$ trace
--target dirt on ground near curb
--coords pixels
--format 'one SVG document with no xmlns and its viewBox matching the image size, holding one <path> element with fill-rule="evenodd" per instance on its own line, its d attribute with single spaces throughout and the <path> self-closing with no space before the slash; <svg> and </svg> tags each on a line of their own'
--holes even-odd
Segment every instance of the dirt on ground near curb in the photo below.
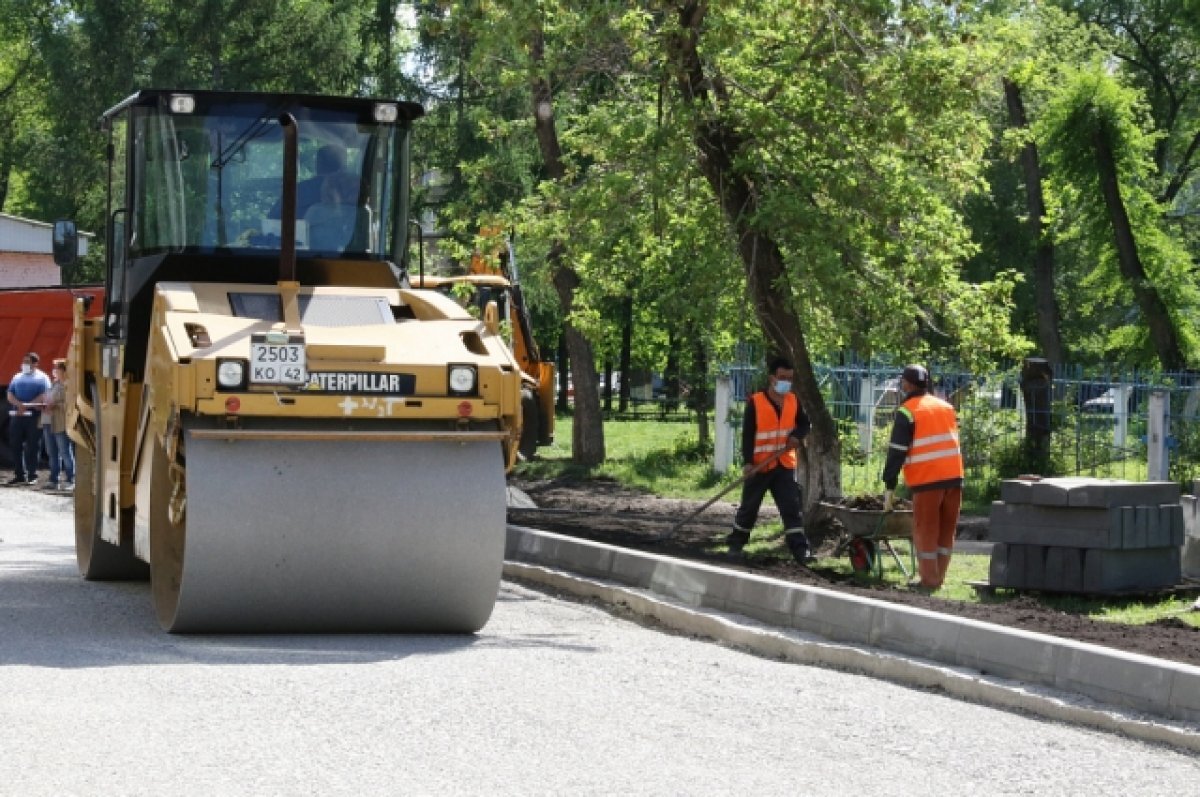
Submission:
<svg viewBox="0 0 1200 797">
<path fill-rule="evenodd" d="M 640 550 L 739 569 L 774 578 L 838 590 L 939 612 L 1200 666 L 1200 630 L 1175 617 L 1140 626 L 1103 622 L 1045 606 L 1035 594 L 1000 593 L 977 605 L 947 600 L 890 586 L 863 586 L 835 573 L 808 569 L 783 556 L 754 556 L 736 561 L 712 549 L 730 529 L 736 504 L 718 500 L 694 520 L 679 528 L 667 541 L 654 540 L 703 505 L 701 501 L 662 498 L 635 491 L 609 480 L 528 480 L 516 478 L 509 483 L 527 494 L 538 508 L 534 510 L 510 507 L 508 516 L 511 523 Z M 810 521 L 806 526 L 816 553 L 830 556 L 838 543 L 835 528 Z M 987 540 L 987 518 L 962 518 L 959 529 L 959 540 Z M 775 517 L 769 500 L 764 502 L 762 520 Z"/>
</svg>

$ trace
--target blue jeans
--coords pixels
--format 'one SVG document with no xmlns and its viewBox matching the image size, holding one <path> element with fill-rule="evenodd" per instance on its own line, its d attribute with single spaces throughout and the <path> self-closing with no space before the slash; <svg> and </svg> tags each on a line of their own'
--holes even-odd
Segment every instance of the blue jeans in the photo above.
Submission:
<svg viewBox="0 0 1200 797">
<path fill-rule="evenodd" d="M 61 471 L 65 476 L 67 482 L 74 482 L 75 476 L 75 464 L 73 448 L 73 444 L 65 431 L 56 433 L 51 431 L 51 426 L 43 426 L 45 447 L 50 465 L 49 483 L 57 483 Z"/>
</svg>

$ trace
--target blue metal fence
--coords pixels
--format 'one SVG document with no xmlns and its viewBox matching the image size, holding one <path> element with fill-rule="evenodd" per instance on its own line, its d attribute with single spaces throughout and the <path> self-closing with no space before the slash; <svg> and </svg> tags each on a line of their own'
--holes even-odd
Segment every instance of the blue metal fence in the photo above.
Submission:
<svg viewBox="0 0 1200 797">
<path fill-rule="evenodd" d="M 1147 479 L 1149 409 L 1153 392 L 1165 395 L 1165 423 L 1169 478 L 1188 486 L 1200 475 L 1200 377 L 1188 373 L 1108 372 L 1099 374 L 1070 366 L 1055 368 L 1049 387 L 1049 417 L 1036 420 L 1050 423 L 1050 448 L 1038 462 L 1044 475 L 1080 475 L 1137 480 Z M 1029 460 L 1025 444 L 1027 421 L 1018 365 L 993 373 L 979 374 L 948 364 L 930 363 L 932 390 L 956 406 L 967 477 L 967 498 L 981 503 L 998 495 L 1000 481 L 1025 470 Z M 816 371 L 827 405 L 837 424 L 842 448 L 842 478 L 844 493 L 878 492 L 894 412 L 900 398 L 898 378 L 902 365 L 883 360 L 819 366 Z M 727 422 L 739 429 L 744 398 L 762 383 L 762 364 L 742 362 L 720 369 L 732 381 L 732 404 Z"/>
</svg>

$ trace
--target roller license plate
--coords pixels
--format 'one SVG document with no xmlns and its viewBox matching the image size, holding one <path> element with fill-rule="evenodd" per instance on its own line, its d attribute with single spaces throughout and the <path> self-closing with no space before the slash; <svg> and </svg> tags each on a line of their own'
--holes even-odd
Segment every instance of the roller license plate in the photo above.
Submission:
<svg viewBox="0 0 1200 797">
<path fill-rule="evenodd" d="M 291 338 L 285 343 L 268 341 L 265 336 L 256 335 L 251 338 L 249 383 L 253 385 L 281 385 L 298 386 L 306 384 L 307 378 L 305 346 L 302 338 Z"/>
</svg>

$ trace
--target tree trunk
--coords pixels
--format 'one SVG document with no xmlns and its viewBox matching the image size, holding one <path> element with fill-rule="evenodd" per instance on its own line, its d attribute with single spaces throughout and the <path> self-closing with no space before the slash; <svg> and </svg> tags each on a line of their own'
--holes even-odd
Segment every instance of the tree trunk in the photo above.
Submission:
<svg viewBox="0 0 1200 797">
<path fill-rule="evenodd" d="M 680 358 L 678 350 L 680 343 L 677 335 L 673 332 L 668 335 L 668 350 L 664 376 L 664 406 L 667 411 L 673 413 L 678 407 L 678 402 L 680 395 L 680 387 L 679 368 Z"/>
<path fill-rule="evenodd" d="M 605 413 L 611 413 L 612 409 L 613 389 L 612 390 L 613 374 L 613 370 L 611 360 L 606 358 L 604 364 L 603 408 Z"/>
<path fill-rule="evenodd" d="M 1034 276 L 1038 337 L 1042 354 L 1052 364 L 1064 363 L 1065 355 L 1061 334 L 1061 315 L 1055 292 L 1055 268 L 1053 243 L 1047 232 L 1046 214 L 1039 154 L 1036 144 L 1031 141 L 1023 148 L 1021 155 L 1030 232 L 1035 245 Z M 1020 88 L 1007 78 L 1002 78 L 1008 110 L 1010 127 L 1024 130 L 1029 128 Z"/>
<path fill-rule="evenodd" d="M 797 373 L 794 388 L 812 424 L 812 432 L 800 450 L 799 472 L 806 511 L 824 497 L 841 497 L 840 445 L 834 422 L 821 393 L 796 310 L 788 298 L 785 267 L 779 246 L 768 233 L 753 228 L 751 221 L 759 208 L 753 182 L 735 167 L 735 155 L 744 141 L 739 133 L 721 120 L 721 108 L 728 103 L 720 77 L 707 76 L 697 47 L 708 4 L 702 0 L 690 0 L 679 5 L 680 30 L 671 41 L 678 91 L 696 112 L 693 133 L 700 168 L 718 200 L 737 241 L 755 313 L 767 339 L 776 352 L 791 359 Z M 716 113 L 705 112 L 715 103 Z"/>
<path fill-rule="evenodd" d="M 10 182 L 11 168 L 11 163 L 0 164 L 0 212 L 4 211 L 6 201 Z"/>
<path fill-rule="evenodd" d="M 558 366 L 557 370 L 558 386 L 558 393 L 556 403 L 556 410 L 564 412 L 568 411 L 568 396 L 570 385 L 570 360 L 567 347 L 565 331 L 560 333 L 558 341 Z"/>
<path fill-rule="evenodd" d="M 558 294 L 564 322 L 564 333 L 571 362 L 574 387 L 574 416 L 572 426 L 572 462 L 589 467 L 601 464 L 605 458 L 603 426 L 599 402 L 599 384 L 592 345 L 570 322 L 575 291 L 580 283 L 579 275 L 566 263 L 566 244 L 561 241 L 553 241 L 548 258 L 552 281 Z M 540 28 L 534 31 L 531 46 L 531 56 L 536 68 L 531 79 L 531 90 L 535 131 L 547 176 L 549 180 L 562 181 L 565 176 L 561 147 L 557 137 L 552 88 L 541 70 L 544 65 L 544 39 Z"/>
<path fill-rule="evenodd" d="M 1169 372 L 1184 371 L 1186 363 L 1174 324 L 1157 289 L 1149 278 L 1140 259 L 1135 236 L 1121 195 L 1116 163 L 1106 125 L 1101 121 L 1092 135 L 1101 190 L 1113 229 L 1121 272 L 1131 286 L 1135 299 L 1150 332 L 1150 337 L 1163 369 Z"/>
<path fill-rule="evenodd" d="M 619 393 L 619 411 L 624 414 L 629 408 L 630 388 L 632 380 L 631 359 L 633 319 L 633 302 L 632 291 L 622 299 L 622 334 L 619 369 L 621 374 L 621 383 Z"/>
<path fill-rule="evenodd" d="M 694 334 L 692 338 L 694 346 L 693 373 L 689 402 L 697 416 L 697 423 L 698 445 L 702 451 L 707 450 L 710 444 L 710 429 L 707 412 L 711 397 L 707 388 L 708 354 L 703 341 L 703 337 L 699 334 Z"/>
</svg>

